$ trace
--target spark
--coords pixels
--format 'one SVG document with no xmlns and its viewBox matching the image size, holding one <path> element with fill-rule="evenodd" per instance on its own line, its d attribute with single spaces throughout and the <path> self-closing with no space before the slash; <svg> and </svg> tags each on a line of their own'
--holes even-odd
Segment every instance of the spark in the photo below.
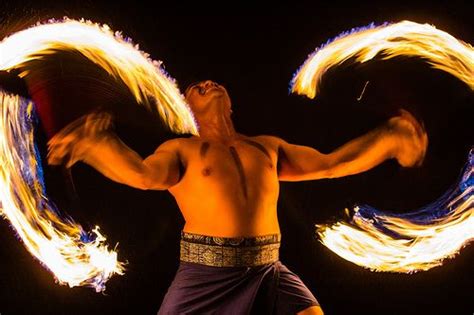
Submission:
<svg viewBox="0 0 474 315">
<path fill-rule="evenodd" d="M 358 96 L 357 101 L 360 101 L 362 98 L 369 83 L 369 81 L 366 81 L 366 82 L 359 97 Z"/>
</svg>

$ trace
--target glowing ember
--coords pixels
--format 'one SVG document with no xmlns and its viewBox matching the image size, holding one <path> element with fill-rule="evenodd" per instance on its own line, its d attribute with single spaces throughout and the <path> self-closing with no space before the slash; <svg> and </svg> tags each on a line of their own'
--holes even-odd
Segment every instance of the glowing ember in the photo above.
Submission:
<svg viewBox="0 0 474 315">
<path fill-rule="evenodd" d="M 437 201 L 419 210 L 402 215 L 388 214 L 367 206 L 357 206 L 351 223 L 339 222 L 332 225 L 317 225 L 318 233 L 323 244 L 340 256 L 359 265 L 377 271 L 410 272 L 428 269 L 440 265 L 443 259 L 453 256 L 474 237 L 473 180 L 473 167 L 474 155 L 472 150 L 462 176 L 454 190 L 447 193 Z M 474 90 L 474 51 L 473 47 L 432 26 L 405 21 L 396 24 L 357 29 L 347 34 L 343 34 L 311 55 L 292 80 L 292 91 L 313 98 L 317 95 L 320 81 L 327 70 L 350 59 L 362 63 L 375 58 L 388 59 L 398 56 L 407 56 L 420 57 L 433 67 L 449 73 L 466 83 L 470 88 Z"/>
</svg>

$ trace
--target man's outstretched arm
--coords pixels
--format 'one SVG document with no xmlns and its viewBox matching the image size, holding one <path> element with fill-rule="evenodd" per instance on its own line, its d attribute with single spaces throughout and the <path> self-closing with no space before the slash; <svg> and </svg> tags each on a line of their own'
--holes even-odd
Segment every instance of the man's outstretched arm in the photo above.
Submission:
<svg viewBox="0 0 474 315">
<path fill-rule="evenodd" d="M 175 184 L 179 177 L 179 162 L 175 142 L 171 140 L 164 143 L 151 155 L 144 160 L 141 156 L 130 148 L 114 133 L 107 130 L 109 116 L 102 114 L 90 114 L 65 128 L 49 141 L 48 164 L 66 164 L 66 167 L 70 167 L 78 161 L 82 161 L 91 166 L 108 178 L 114 181 L 136 188 L 145 190 L 149 189 L 164 190 Z"/>
<path fill-rule="evenodd" d="M 368 170 L 388 159 L 395 158 L 404 167 L 416 166 L 421 164 L 427 149 L 428 139 L 425 131 L 410 113 L 401 110 L 401 115 L 392 118 L 386 123 L 364 135 L 346 143 L 329 154 L 323 154 L 312 148 L 289 144 L 280 140 L 278 148 L 279 152 L 279 179 L 283 181 L 296 181 L 343 177 L 363 172 Z"/>
</svg>

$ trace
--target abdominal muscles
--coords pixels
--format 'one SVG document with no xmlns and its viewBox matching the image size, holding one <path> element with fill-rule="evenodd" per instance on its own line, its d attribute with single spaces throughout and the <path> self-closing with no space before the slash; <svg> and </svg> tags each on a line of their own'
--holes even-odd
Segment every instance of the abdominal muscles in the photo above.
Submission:
<svg viewBox="0 0 474 315">
<path fill-rule="evenodd" d="M 279 190 L 279 184 L 274 161 L 271 160 L 270 154 L 264 154 L 255 145 L 251 146 L 243 141 L 230 146 L 216 145 L 204 142 L 193 152 L 185 152 L 194 156 L 189 156 L 185 174 L 179 183 L 170 189 L 177 202 L 186 222 L 183 230 L 187 232 L 224 237 L 264 235 L 268 234 L 279 233 L 277 214 L 277 202 Z"/>
</svg>

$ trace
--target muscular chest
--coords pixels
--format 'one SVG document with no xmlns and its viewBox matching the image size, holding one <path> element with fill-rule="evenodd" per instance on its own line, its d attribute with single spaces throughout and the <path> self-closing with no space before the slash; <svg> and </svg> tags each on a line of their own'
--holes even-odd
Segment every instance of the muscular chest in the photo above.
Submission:
<svg viewBox="0 0 474 315">
<path fill-rule="evenodd" d="M 248 197 L 249 193 L 253 186 L 265 184 L 264 182 L 272 180 L 276 175 L 276 156 L 270 149 L 255 141 L 249 140 L 240 140 L 227 145 L 209 142 L 204 141 L 195 146 L 193 152 L 190 153 L 187 165 L 186 176 L 194 182 L 198 181 L 204 184 L 217 182 L 221 185 L 225 185 L 238 186 L 244 197 Z"/>
<path fill-rule="evenodd" d="M 252 174 L 259 171 L 266 171 L 274 169 L 274 158 L 269 149 L 256 141 L 248 140 L 242 140 L 228 145 L 218 144 L 207 142 L 202 142 L 199 146 L 198 159 L 194 159 L 196 163 L 195 167 L 200 167 L 202 176 L 212 176 L 214 172 L 235 173 L 239 173 L 243 172 Z"/>
</svg>

